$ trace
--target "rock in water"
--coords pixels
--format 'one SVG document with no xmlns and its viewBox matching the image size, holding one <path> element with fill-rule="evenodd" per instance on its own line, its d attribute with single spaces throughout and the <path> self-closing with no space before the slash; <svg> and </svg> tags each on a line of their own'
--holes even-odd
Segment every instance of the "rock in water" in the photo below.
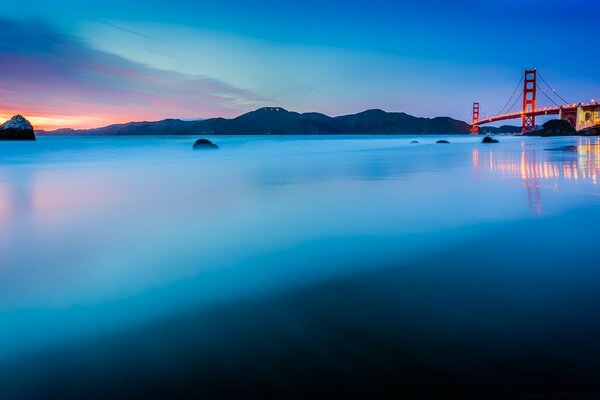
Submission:
<svg viewBox="0 0 600 400">
<path fill-rule="evenodd" d="M 195 150 L 216 150 L 219 148 L 218 146 L 207 139 L 199 139 L 194 143 L 193 148 Z"/>
<path fill-rule="evenodd" d="M 419 144 L 419 142 L 415 140 L 414 140 L 409 143 L 411 144 Z"/>
<path fill-rule="evenodd" d="M 577 153 L 578 151 L 578 146 L 574 145 L 570 145 L 568 146 L 563 146 L 556 148 L 551 148 L 545 150 L 547 151 L 560 151 Z"/>
<path fill-rule="evenodd" d="M 488 136 L 486 136 L 482 141 L 482 143 L 499 143 L 499 141 L 492 138 Z"/>
<path fill-rule="evenodd" d="M 435 143 L 440 144 L 449 144 L 450 142 L 446 140 L 439 140 Z"/>
<path fill-rule="evenodd" d="M 544 137 L 553 136 L 573 136 L 577 135 L 577 131 L 572 127 L 568 121 L 555 119 L 545 122 L 542 129 L 526 134 L 529 136 L 540 136 Z"/>
<path fill-rule="evenodd" d="M 597 126 L 590 127 L 579 131 L 579 134 L 583 136 L 600 136 L 600 125 L 595 125 Z"/>
<path fill-rule="evenodd" d="M 33 128 L 29 121 L 20 115 L 16 115 L 6 122 L 0 126 L 0 140 L 36 140 Z"/>
</svg>

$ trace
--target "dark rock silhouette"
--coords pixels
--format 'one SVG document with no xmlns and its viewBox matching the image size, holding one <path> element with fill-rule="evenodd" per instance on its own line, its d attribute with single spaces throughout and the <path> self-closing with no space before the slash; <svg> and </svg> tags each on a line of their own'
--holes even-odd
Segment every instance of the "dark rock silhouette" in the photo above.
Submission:
<svg viewBox="0 0 600 400">
<path fill-rule="evenodd" d="M 41 132 L 41 134 L 58 135 L 269 135 L 358 134 L 468 134 L 471 126 L 464 122 L 445 117 L 431 118 L 419 118 L 403 113 L 390 113 L 380 110 L 370 110 L 351 115 L 332 117 L 318 113 L 300 113 L 288 111 L 279 107 L 266 107 L 242 115 L 232 119 L 216 118 L 194 121 L 185 121 L 173 119 L 153 122 L 135 122 L 85 130 L 64 129 L 50 132 Z"/>
<path fill-rule="evenodd" d="M 414 140 L 409 143 L 411 144 L 419 144 L 419 141 Z"/>
<path fill-rule="evenodd" d="M 545 150 L 547 151 L 557 151 L 568 152 L 577 153 L 578 151 L 578 146 L 574 145 L 570 145 L 566 146 L 562 146 L 557 148 L 551 148 Z"/>
<path fill-rule="evenodd" d="M 439 140 L 435 143 L 440 144 L 449 144 L 450 142 L 446 140 Z"/>
<path fill-rule="evenodd" d="M 555 119 L 547 122 L 543 125 L 542 129 L 534 131 L 530 133 L 524 134 L 527 136 L 540 136 L 544 137 L 557 136 L 573 136 L 577 135 L 577 132 L 571 125 L 568 121 Z"/>
<path fill-rule="evenodd" d="M 193 148 L 195 150 L 215 150 L 219 149 L 219 147 L 208 139 L 199 139 L 194 143 Z"/>
<path fill-rule="evenodd" d="M 493 143 L 499 143 L 499 141 L 488 136 L 486 136 L 482 141 L 482 143 L 490 144 Z"/>
<path fill-rule="evenodd" d="M 590 127 L 579 131 L 579 134 L 583 136 L 600 136 L 600 125 L 595 125 L 597 126 Z"/>
<path fill-rule="evenodd" d="M 0 126 L 0 140 L 36 140 L 33 128 L 29 121 L 20 115 L 16 115 L 6 122 Z"/>
</svg>

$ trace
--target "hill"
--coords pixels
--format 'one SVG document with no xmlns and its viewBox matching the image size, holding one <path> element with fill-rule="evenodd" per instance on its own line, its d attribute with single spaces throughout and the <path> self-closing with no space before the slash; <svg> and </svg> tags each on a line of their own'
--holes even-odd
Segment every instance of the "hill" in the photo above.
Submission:
<svg viewBox="0 0 600 400">
<path fill-rule="evenodd" d="M 279 107 L 266 107 L 242 115 L 232 119 L 217 118 L 195 121 L 186 121 L 171 119 L 153 122 L 135 122 L 113 125 L 95 129 L 81 130 L 63 129 L 49 132 L 39 131 L 40 135 L 268 135 L 355 134 L 468 134 L 470 128 L 469 124 L 448 117 L 428 118 L 421 118 L 402 113 L 391 113 L 380 110 L 369 110 L 356 114 L 334 117 L 319 113 L 300 113 L 288 111 Z"/>
</svg>

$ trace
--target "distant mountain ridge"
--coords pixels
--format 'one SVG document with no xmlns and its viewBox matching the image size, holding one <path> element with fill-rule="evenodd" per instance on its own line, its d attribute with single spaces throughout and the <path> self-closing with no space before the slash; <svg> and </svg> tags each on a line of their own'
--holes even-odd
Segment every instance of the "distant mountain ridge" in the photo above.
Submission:
<svg viewBox="0 0 600 400">
<path fill-rule="evenodd" d="M 480 126 L 480 134 L 519 134 L 523 131 L 521 126 L 503 125 L 499 127 L 485 126 Z"/>
<path fill-rule="evenodd" d="M 325 134 L 468 134 L 471 126 L 465 122 L 446 117 L 426 118 L 415 117 L 405 113 L 387 112 L 377 109 L 369 110 L 356 114 L 334 117 L 319 113 L 300 113 L 288 111 L 279 107 L 264 107 L 232 119 L 216 118 L 194 121 L 186 121 L 175 119 L 169 119 L 153 122 L 134 122 L 84 130 L 62 129 L 51 131 L 37 131 L 42 135 L 208 135 L 302 135 Z"/>
</svg>

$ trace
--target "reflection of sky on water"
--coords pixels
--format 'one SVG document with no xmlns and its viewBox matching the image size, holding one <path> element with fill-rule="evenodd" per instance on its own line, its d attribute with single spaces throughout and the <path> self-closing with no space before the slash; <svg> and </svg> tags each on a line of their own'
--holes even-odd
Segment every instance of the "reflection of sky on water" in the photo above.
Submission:
<svg viewBox="0 0 600 400">
<path fill-rule="evenodd" d="M 239 298 L 260 296 L 360 271 L 422 258 L 450 243 L 475 241 L 496 222 L 535 218 L 539 215 L 557 215 L 573 207 L 598 203 L 598 143 L 570 139 L 502 138 L 500 145 L 482 145 L 476 137 L 450 137 L 451 146 L 434 145 L 436 138 L 419 138 L 421 145 L 409 145 L 411 138 L 260 138 L 234 137 L 214 139 L 222 146 L 218 153 L 191 152 L 192 138 L 42 138 L 35 144 L 2 144 L 0 155 L 0 338 L 0 355 L 74 337 L 96 334 L 138 324 L 195 304 L 233 301 Z M 545 150 L 577 144 L 578 152 Z"/>
</svg>

